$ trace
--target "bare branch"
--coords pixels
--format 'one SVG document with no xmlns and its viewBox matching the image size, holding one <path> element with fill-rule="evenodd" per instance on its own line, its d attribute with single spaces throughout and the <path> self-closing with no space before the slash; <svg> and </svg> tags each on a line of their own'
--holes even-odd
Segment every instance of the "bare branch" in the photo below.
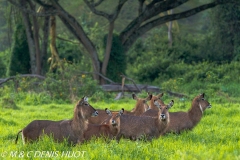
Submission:
<svg viewBox="0 0 240 160">
<path fill-rule="evenodd" d="M 79 44 L 78 45 L 81 43 L 77 42 L 67 39 L 57 36 L 57 40 L 58 39 L 68 42 L 75 44 Z"/>
<path fill-rule="evenodd" d="M 144 34 L 148 31 L 155 27 L 165 23 L 171 21 L 179 19 L 186 18 L 193 15 L 198 13 L 209 8 L 212 8 L 219 4 L 228 3 L 227 1 L 222 1 L 216 0 L 218 1 L 214 1 L 214 2 L 199 6 L 190 10 L 185 11 L 183 12 L 170 15 L 167 15 L 163 17 L 158 18 L 149 22 L 135 30 L 125 42 L 123 42 L 123 46 L 125 47 L 125 51 L 127 51 L 129 48 L 136 40 L 138 38 Z"/>
<path fill-rule="evenodd" d="M 129 78 L 124 75 L 119 75 L 123 78 L 131 81 L 139 92 L 141 92 L 141 90 L 134 81 L 133 79 Z M 123 83 L 123 85 L 124 85 L 124 84 Z"/>
<path fill-rule="evenodd" d="M 109 20 L 111 19 L 111 15 L 108 14 L 102 11 L 100 11 L 96 10 L 95 5 L 93 2 L 89 2 L 88 0 L 84 0 L 84 1 L 93 13 L 97 15 L 102 16 Z"/>
<path fill-rule="evenodd" d="M 15 1 L 13 0 L 6 0 L 8 1 L 13 5 L 17 7 L 23 11 L 23 12 L 34 15 L 34 16 L 43 17 L 47 16 L 56 15 L 57 13 L 57 11 L 52 8 L 48 8 L 45 12 L 37 13 L 36 11 L 29 9 L 25 7 L 24 7 Z"/>
<path fill-rule="evenodd" d="M 117 6 L 114 11 L 114 13 L 110 14 L 107 13 L 102 11 L 97 10 L 96 7 L 95 3 L 91 0 L 90 1 L 86 0 L 84 0 L 84 1 L 93 13 L 97 15 L 102 16 L 109 20 L 110 22 L 115 21 L 115 20 L 118 16 L 118 15 L 120 12 L 122 7 L 127 0 L 119 0 L 119 2 Z"/>
<path fill-rule="evenodd" d="M 138 15 L 139 15 L 143 12 L 143 8 L 144 2 L 146 0 L 139 0 L 139 2 Z"/>
<path fill-rule="evenodd" d="M 0 79 L 0 86 L 4 83 L 8 82 L 7 81 L 15 79 L 21 77 L 31 77 L 40 79 L 44 80 L 45 78 L 45 77 L 40 75 L 34 74 L 21 74 L 23 75 L 14 76 L 8 77 L 10 78 Z"/>
<path fill-rule="evenodd" d="M 154 3 L 154 6 L 152 3 L 148 5 L 141 15 L 139 16 L 128 25 L 123 31 L 120 35 L 120 36 L 122 43 L 126 43 L 125 42 L 134 31 L 138 29 L 139 25 L 140 27 L 142 23 L 160 13 L 177 7 L 184 3 L 188 1 L 189 0 L 168 0 L 161 2 L 160 0 L 159 3 Z M 156 2 L 158 2 L 157 0 Z"/>
<path fill-rule="evenodd" d="M 99 0 L 98 2 L 94 3 L 94 5 L 95 7 L 101 4 L 104 0 Z"/>
<path fill-rule="evenodd" d="M 112 17 L 111 21 L 115 21 L 115 20 L 118 16 L 121 10 L 121 8 L 122 8 L 124 4 L 127 0 L 119 0 L 118 6 L 116 7 L 115 11 L 112 15 Z"/>
</svg>

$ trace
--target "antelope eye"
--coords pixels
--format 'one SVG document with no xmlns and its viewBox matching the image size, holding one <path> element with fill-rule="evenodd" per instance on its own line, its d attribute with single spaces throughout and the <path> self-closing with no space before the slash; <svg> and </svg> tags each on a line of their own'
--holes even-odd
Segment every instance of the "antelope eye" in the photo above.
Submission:
<svg viewBox="0 0 240 160">
<path fill-rule="evenodd" d="M 205 100 L 203 97 L 202 100 Z"/>
</svg>

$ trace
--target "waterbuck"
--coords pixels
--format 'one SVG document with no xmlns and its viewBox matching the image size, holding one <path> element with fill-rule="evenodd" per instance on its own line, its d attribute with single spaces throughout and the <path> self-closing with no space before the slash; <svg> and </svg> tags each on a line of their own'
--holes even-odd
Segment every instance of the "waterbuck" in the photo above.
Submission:
<svg viewBox="0 0 240 160">
<path fill-rule="evenodd" d="M 53 136 L 54 140 L 58 142 L 65 140 L 63 139 L 67 139 L 68 143 L 74 145 L 82 141 L 83 139 L 83 134 L 84 132 L 87 128 L 88 122 L 88 118 L 92 116 L 93 117 L 98 115 L 98 112 L 88 103 L 88 99 L 87 97 L 83 97 L 80 101 L 78 101 L 74 109 L 74 112 L 73 119 L 69 120 L 54 121 L 46 120 L 35 120 L 28 124 L 25 128 L 18 132 L 15 142 L 16 144 L 17 142 L 19 133 L 22 132 L 22 138 L 24 143 L 34 141 L 39 139 L 44 134 Z"/>
<path fill-rule="evenodd" d="M 124 114 L 125 116 L 125 114 L 130 115 L 140 115 L 144 112 L 149 109 L 149 107 L 147 103 L 147 101 L 151 100 L 152 96 L 150 93 L 146 98 L 139 98 L 134 94 L 132 94 L 132 97 L 135 101 L 136 99 L 136 104 L 134 108 L 130 111 L 126 111 L 125 109 Z M 102 124 L 108 117 L 108 116 L 105 112 L 105 110 L 98 109 L 97 112 L 98 110 L 99 115 L 96 117 L 90 117 L 89 119 L 89 123 L 94 124 Z"/>
<path fill-rule="evenodd" d="M 163 93 L 156 95 L 152 95 L 152 97 L 150 101 L 149 108 L 150 109 L 140 115 L 141 116 L 149 116 L 154 117 L 158 116 L 158 110 L 159 110 L 157 106 L 154 104 L 157 102 L 162 106 L 164 106 L 165 105 L 163 101 L 160 99 L 163 95 Z"/>
<path fill-rule="evenodd" d="M 156 100 L 155 105 L 159 108 L 158 115 L 157 117 L 149 117 L 147 116 L 143 117 L 137 116 L 125 115 L 125 114 L 120 117 L 121 122 L 120 131 L 116 138 L 118 142 L 119 141 L 121 137 L 133 140 L 136 140 L 141 138 L 145 136 L 146 140 L 150 140 L 153 138 L 157 138 L 162 135 L 164 134 L 169 122 L 169 118 L 168 109 L 172 107 L 174 103 L 173 99 L 168 105 L 165 105 L 161 106 Z"/>
<path fill-rule="evenodd" d="M 153 95 L 149 93 L 148 94 L 148 95 L 152 95 L 152 97 L 150 101 L 149 108 L 155 110 L 159 111 L 157 110 L 159 110 L 157 106 L 154 104 L 156 100 L 157 101 L 158 101 L 159 104 L 163 106 L 164 105 L 165 105 L 163 101 L 160 99 L 164 94 L 165 93 L 162 93 L 157 95 Z"/>
<path fill-rule="evenodd" d="M 118 112 L 113 113 L 109 110 L 106 108 L 105 110 L 107 115 L 109 116 L 109 120 L 104 124 L 88 124 L 88 128 L 84 133 L 84 140 L 87 141 L 94 137 L 96 138 L 101 137 L 105 138 L 106 139 L 113 139 L 119 133 L 120 129 L 120 116 L 123 114 L 124 110 L 125 109 L 123 109 Z"/>
<path fill-rule="evenodd" d="M 194 128 L 200 121 L 203 115 L 204 110 L 207 108 L 211 108 L 211 104 L 206 100 L 204 98 L 205 94 L 203 93 L 194 98 L 192 102 L 191 108 L 186 112 L 178 111 L 180 112 L 171 112 L 169 113 L 170 117 L 170 122 L 168 127 L 166 131 L 167 132 L 179 133 L 184 130 L 190 130 Z"/>
</svg>

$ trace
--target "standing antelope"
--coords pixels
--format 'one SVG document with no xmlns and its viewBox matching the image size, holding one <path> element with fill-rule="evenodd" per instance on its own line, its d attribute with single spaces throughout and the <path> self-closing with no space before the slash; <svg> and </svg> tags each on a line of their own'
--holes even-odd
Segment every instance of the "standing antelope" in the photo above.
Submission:
<svg viewBox="0 0 240 160">
<path fill-rule="evenodd" d="M 88 124 L 88 128 L 84 133 L 84 140 L 87 141 L 91 139 L 93 137 L 97 138 L 98 137 L 103 137 L 109 139 L 113 139 L 119 133 L 120 129 L 120 116 L 123 114 L 124 110 L 125 109 L 123 109 L 116 113 L 113 113 L 106 108 L 105 110 L 107 115 L 110 117 L 108 121 L 104 124 Z"/>
<path fill-rule="evenodd" d="M 140 115 L 145 112 L 145 111 L 149 109 L 149 107 L 147 103 L 147 101 L 151 100 L 152 96 L 151 94 L 147 95 L 149 96 L 143 99 L 142 98 L 138 98 L 135 94 L 132 94 L 132 97 L 135 101 L 136 99 L 136 104 L 134 108 L 133 107 L 132 111 L 126 111 L 125 109 L 124 114 L 125 116 L 125 114 L 130 115 Z M 108 116 L 105 112 L 104 110 L 97 109 L 98 113 L 99 113 L 97 117 L 90 117 L 89 119 L 89 123 L 96 124 L 102 124 L 108 117 Z"/>
<path fill-rule="evenodd" d="M 169 116 L 168 109 L 172 107 L 174 103 L 173 99 L 168 105 L 165 105 L 161 106 L 156 100 L 155 105 L 159 108 L 157 117 L 149 117 L 147 116 L 143 117 L 127 115 L 123 115 L 120 117 L 121 121 L 120 131 L 116 138 L 118 142 L 119 141 L 121 137 L 129 139 L 134 140 L 140 139 L 143 136 L 145 136 L 147 140 L 150 140 L 155 137 L 156 138 L 164 134 L 169 122 Z"/>
<path fill-rule="evenodd" d="M 181 112 L 183 111 L 177 112 L 171 112 L 169 113 L 170 117 L 170 122 L 166 132 L 170 132 L 179 133 L 184 130 L 190 130 L 194 128 L 200 121 L 203 115 L 204 110 L 207 108 L 211 108 L 211 104 L 207 101 L 204 98 L 205 93 L 202 93 L 194 98 L 192 102 L 191 108 L 187 111 L 189 112 Z"/>
<path fill-rule="evenodd" d="M 24 143 L 26 142 L 38 140 L 41 136 L 45 134 L 48 135 L 52 135 L 54 139 L 55 140 L 59 142 L 64 141 L 62 140 L 67 139 L 68 143 L 74 145 L 82 141 L 83 139 L 83 134 L 84 132 L 87 128 L 88 122 L 88 118 L 92 116 L 97 116 L 98 112 L 88 103 L 88 101 L 87 97 L 83 97 L 80 101 L 78 101 L 75 107 L 74 112 L 73 119 L 71 120 L 52 121 L 48 120 L 35 120 L 28 124 L 25 128 L 18 132 L 15 143 L 17 143 L 19 133 L 22 132 L 22 138 Z"/>
</svg>

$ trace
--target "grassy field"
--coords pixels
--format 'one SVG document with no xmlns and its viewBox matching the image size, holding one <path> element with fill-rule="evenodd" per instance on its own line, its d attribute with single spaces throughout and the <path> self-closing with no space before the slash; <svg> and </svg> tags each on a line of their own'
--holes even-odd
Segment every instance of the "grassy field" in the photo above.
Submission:
<svg viewBox="0 0 240 160">
<path fill-rule="evenodd" d="M 204 160 L 208 159 L 217 160 L 223 159 L 226 160 L 240 160 L 240 104 L 234 104 L 226 103 L 222 104 L 216 103 L 212 103 L 212 108 L 205 111 L 202 119 L 198 125 L 191 131 L 182 133 L 181 135 L 169 134 L 163 137 L 156 139 L 151 142 L 122 140 L 118 143 L 115 141 L 106 142 L 101 139 L 96 139 L 84 144 L 71 147 L 64 143 L 56 144 L 50 137 L 45 137 L 38 142 L 31 144 L 23 145 L 19 134 L 19 140 L 17 145 L 14 144 L 17 132 L 20 130 L 33 120 L 38 119 L 44 119 L 55 120 L 68 119 L 72 118 L 73 112 L 74 104 L 53 104 L 33 106 L 19 103 L 16 109 L 1 107 L 0 118 L 0 128 L 1 132 L 0 137 L 0 159 L 137 159 L 161 159 L 174 160 L 178 159 L 189 160 Z M 107 107 L 114 110 L 117 110 L 121 108 L 130 109 L 134 107 L 135 101 L 130 99 L 126 100 L 93 103 L 90 98 L 89 103 L 96 108 L 103 108 Z M 188 110 L 191 104 L 191 100 L 181 101 L 176 98 L 175 103 L 171 111 Z"/>
</svg>

